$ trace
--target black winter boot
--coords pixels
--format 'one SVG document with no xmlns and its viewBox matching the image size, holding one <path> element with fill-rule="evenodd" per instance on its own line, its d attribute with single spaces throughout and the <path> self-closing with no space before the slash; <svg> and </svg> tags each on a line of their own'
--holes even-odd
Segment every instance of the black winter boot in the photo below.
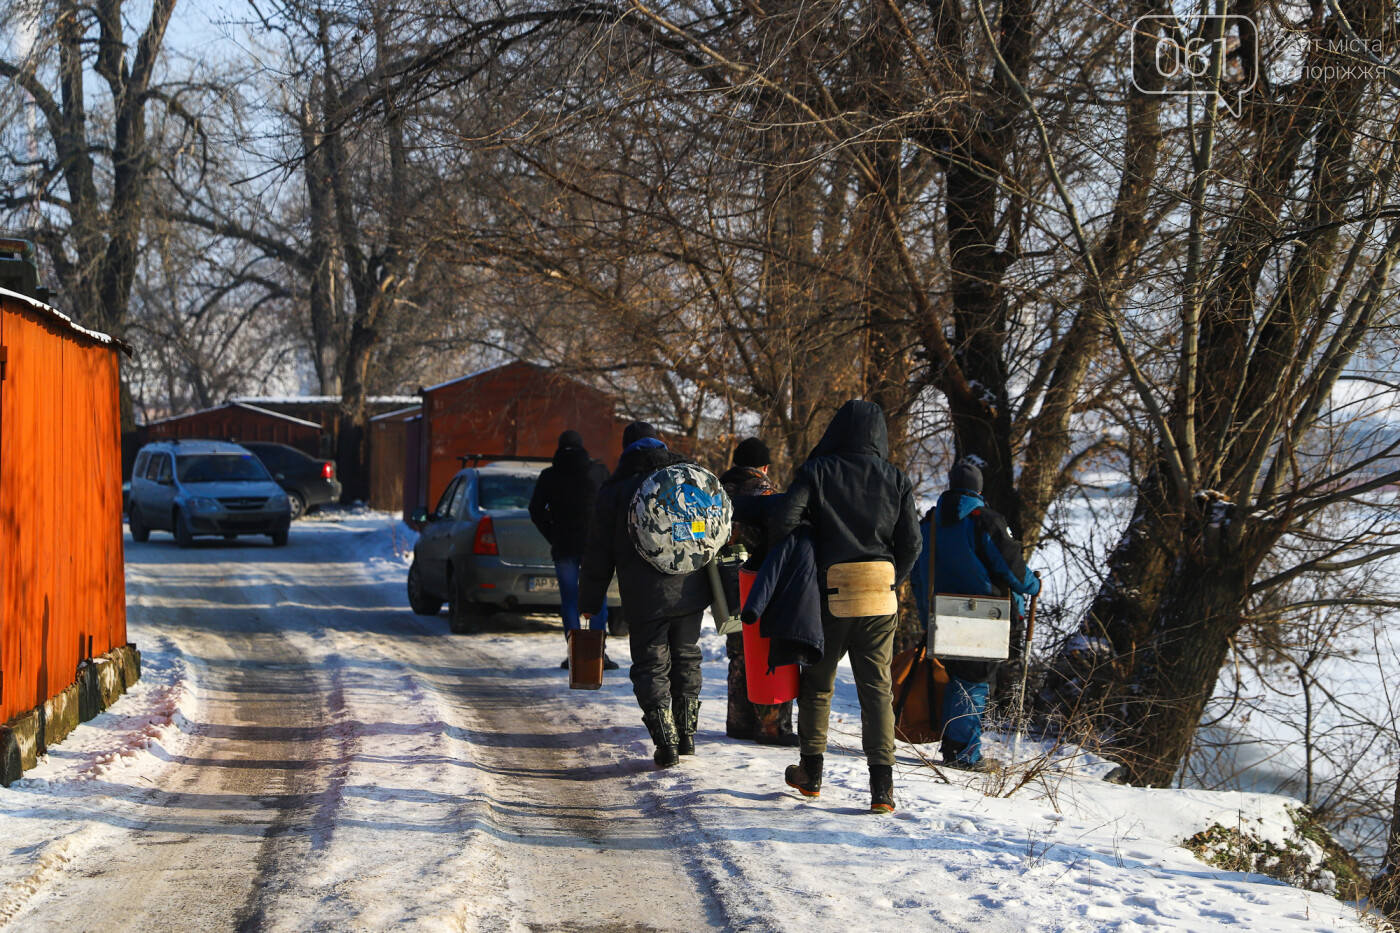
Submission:
<svg viewBox="0 0 1400 933">
<path fill-rule="evenodd" d="M 656 746 L 653 759 L 658 768 L 666 768 L 679 763 L 679 738 L 672 708 L 668 705 L 660 705 L 644 711 L 643 720 Z"/>
<path fill-rule="evenodd" d="M 870 809 L 872 813 L 893 813 L 895 808 L 893 790 L 892 766 L 884 765 L 869 765 L 871 800 Z"/>
<path fill-rule="evenodd" d="M 809 755 L 801 754 L 799 764 L 790 766 L 785 770 L 785 780 L 788 785 L 797 789 L 805 796 L 815 798 L 820 796 L 824 758 L 824 754 Z"/>
<path fill-rule="evenodd" d="M 698 714 L 701 704 L 699 697 L 695 696 L 672 697 L 672 710 L 679 738 L 678 749 L 680 755 L 695 755 L 695 736 L 698 726 Z"/>
</svg>

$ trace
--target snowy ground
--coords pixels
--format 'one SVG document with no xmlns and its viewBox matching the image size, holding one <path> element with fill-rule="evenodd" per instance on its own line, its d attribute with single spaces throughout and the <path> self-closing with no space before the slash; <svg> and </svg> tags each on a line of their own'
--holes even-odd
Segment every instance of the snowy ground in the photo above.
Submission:
<svg viewBox="0 0 1400 933">
<path fill-rule="evenodd" d="M 1306 744 L 1312 743 L 1313 802 L 1319 810 L 1329 811 L 1333 835 L 1376 867 L 1384 849 L 1394 799 L 1400 692 L 1400 611 L 1333 607 L 1326 618 L 1306 617 L 1306 626 L 1287 626 L 1282 639 L 1294 658 L 1307 658 L 1306 645 L 1316 646 L 1311 703 L 1304 696 L 1298 670 L 1276 653 L 1268 666 L 1254 668 L 1249 657 L 1232 654 L 1226 662 L 1203 720 L 1213 724 L 1202 729 L 1180 781 L 1185 786 L 1304 796 L 1307 783 Z M 1061 639 L 1075 634 L 1100 583 L 1104 560 L 1130 519 L 1134 499 L 1113 476 L 1099 476 L 1100 494 L 1065 497 L 1051 509 L 1050 530 L 1030 563 L 1045 579 L 1035 647 L 1044 658 L 1053 654 Z M 1366 579 L 1351 584 L 1353 592 L 1376 596 L 1400 590 L 1400 554 L 1364 567 Z M 1375 496 L 1382 505 L 1394 504 L 1395 492 L 1381 492 Z M 1355 527 L 1345 531 L 1330 530 L 1337 537 L 1363 536 Z M 1326 639 L 1315 634 L 1335 625 Z"/>
<path fill-rule="evenodd" d="M 288 549 L 216 543 L 181 553 L 162 535 L 127 547 L 132 638 L 144 650 L 146 678 L 117 706 L 85 726 L 0 799 L 0 929 L 65 930 L 111 925 L 158 929 L 698 930 L 1130 930 L 1151 927 L 1179 930 L 1321 931 L 1366 929 L 1350 906 L 1258 876 L 1216 871 L 1179 845 L 1214 822 L 1280 838 L 1287 827 L 1286 797 L 1122 788 L 1095 779 L 1103 765 L 1085 761 L 1077 775 L 1055 770 L 1006 799 L 994 781 L 948 773 L 948 783 L 919 760 L 933 749 L 901 748 L 895 816 L 870 816 L 850 670 L 842 671 L 824 796 L 808 802 L 783 786 L 780 773 L 793 754 L 725 739 L 723 641 L 708 633 L 699 755 L 666 772 L 655 772 L 624 669 L 596 692 L 567 691 L 557 622 L 506 617 L 474 636 L 449 636 L 444 621 L 411 615 L 401 590 L 410 535 L 386 516 L 360 513 L 298 523 Z M 615 639 L 608 651 L 626 664 L 627 645 Z"/>
</svg>

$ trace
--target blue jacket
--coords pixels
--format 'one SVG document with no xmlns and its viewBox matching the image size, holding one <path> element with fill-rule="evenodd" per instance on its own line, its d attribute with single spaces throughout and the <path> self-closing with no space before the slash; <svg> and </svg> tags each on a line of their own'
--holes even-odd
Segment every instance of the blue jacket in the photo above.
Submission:
<svg viewBox="0 0 1400 933">
<path fill-rule="evenodd" d="M 812 530 L 809 525 L 803 524 L 770 549 L 760 568 L 741 615 L 744 624 L 751 624 L 760 619 L 760 635 L 771 640 L 769 651 L 770 671 L 776 667 L 794 663 L 809 665 L 820 661 L 824 652 L 824 633 L 821 610 L 821 595 Z"/>
<path fill-rule="evenodd" d="M 1019 543 L 1011 536 L 1003 518 L 987 506 L 981 496 L 966 490 L 953 489 L 944 493 L 920 526 L 923 542 L 922 551 L 911 576 L 919 617 L 926 629 L 928 622 L 928 557 L 931 530 L 936 529 L 935 591 L 939 592 L 992 596 L 1010 590 L 1017 614 L 1024 614 L 1024 597 L 1039 593 L 1041 581 L 1026 567 Z"/>
</svg>

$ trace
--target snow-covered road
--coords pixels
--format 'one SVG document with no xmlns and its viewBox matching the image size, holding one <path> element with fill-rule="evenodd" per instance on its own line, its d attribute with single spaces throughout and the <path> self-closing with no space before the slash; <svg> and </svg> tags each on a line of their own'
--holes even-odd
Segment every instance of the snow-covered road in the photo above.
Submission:
<svg viewBox="0 0 1400 933">
<path fill-rule="evenodd" d="M 181 552 L 163 535 L 127 547 L 131 634 L 146 656 L 146 677 L 118 706 L 86 725 L 0 798 L 0 924 L 5 930 L 376 930 L 398 927 L 453 930 L 761 930 L 846 933 L 868 929 L 1097 931 L 1131 929 L 1305 931 L 1361 929 L 1353 909 L 1329 897 L 1203 865 L 1178 843 L 1211 823 L 1256 823 L 1266 836 L 1286 820 L 1280 798 L 1120 788 L 1054 771 L 1008 800 L 970 776 L 945 783 L 906 748 L 897 771 L 900 812 L 889 818 L 865 814 L 864 765 L 841 747 L 860 747 L 848 669 L 839 685 L 827 787 L 820 802 L 804 801 L 782 786 L 780 772 L 792 754 L 724 739 L 723 641 L 708 633 L 699 756 L 668 772 L 655 772 L 624 670 L 595 692 L 567 691 L 557 621 L 500 616 L 476 636 L 449 636 L 444 619 L 415 618 L 404 605 L 401 527 L 385 516 L 359 515 L 298 522 L 288 548 L 214 542 Z M 609 652 L 626 664 L 626 645 L 614 640 Z"/>
<path fill-rule="evenodd" d="M 286 549 L 217 542 L 182 553 L 162 537 L 127 546 L 134 638 L 150 647 L 154 635 L 181 670 L 155 668 L 150 675 L 183 692 L 174 729 L 163 729 L 155 755 L 119 756 L 80 775 L 48 774 L 55 805 L 32 814 L 41 832 L 58 815 L 71 824 L 56 865 L 0 910 L 16 929 L 275 930 L 383 928 L 405 922 L 448 928 L 543 929 L 567 925 L 697 931 L 721 925 L 654 809 L 625 779 L 644 765 L 609 743 L 596 743 L 560 683 L 558 630 L 539 622 L 503 619 L 496 637 L 450 638 L 442 621 L 414 617 L 365 551 L 382 544 L 382 527 L 307 522 Z M 506 638 L 531 643 L 549 665 L 515 671 L 492 654 L 492 642 Z M 107 738 L 121 745 L 121 725 L 112 723 Z"/>
</svg>

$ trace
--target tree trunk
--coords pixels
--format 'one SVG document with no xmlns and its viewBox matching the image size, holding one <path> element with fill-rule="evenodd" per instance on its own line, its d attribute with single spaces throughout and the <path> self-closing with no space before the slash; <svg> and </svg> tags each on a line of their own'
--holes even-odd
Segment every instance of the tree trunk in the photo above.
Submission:
<svg viewBox="0 0 1400 933">
<path fill-rule="evenodd" d="M 1124 685 L 1129 681 L 1139 649 L 1146 649 L 1151 639 L 1151 624 L 1172 578 L 1171 570 L 1177 551 L 1172 542 L 1179 536 L 1185 518 L 1172 508 L 1159 471 L 1153 470 L 1140 485 L 1132 519 L 1106 561 L 1108 571 L 1080 627 L 1080 633 L 1056 659 L 1035 702 L 1038 713 L 1054 721 L 1111 723 L 1121 715 L 1116 709 Z"/>
<path fill-rule="evenodd" d="M 369 491 L 366 443 L 367 438 L 366 377 L 371 356 L 378 341 L 378 334 L 357 321 L 352 333 L 346 356 L 343 394 L 338 416 L 336 447 L 337 470 L 342 486 L 342 502 L 368 501 Z"/>
<path fill-rule="evenodd" d="M 911 316 L 906 297 L 909 287 L 896 257 L 898 231 L 890 228 L 889 215 L 902 216 L 901 143 L 895 139 L 877 139 L 863 150 L 871 177 L 863 177 L 861 187 L 862 210 L 858 233 L 853 238 L 863 265 L 861 303 L 866 335 L 862 377 L 864 397 L 881 406 L 887 418 L 892 456 L 898 463 L 903 460 L 910 394 L 907 323 Z M 902 55 L 897 27 L 886 5 L 870 4 L 868 31 L 857 54 L 862 83 L 860 90 L 868 112 L 877 120 L 889 119 L 897 109 L 891 97 L 902 81 Z"/>
<path fill-rule="evenodd" d="M 335 245 L 335 221 L 331 186 L 328 179 L 329 168 L 324 136 L 317 127 L 317 118 L 307 101 L 299 117 L 305 167 L 302 172 L 306 190 L 310 232 L 307 256 L 313 268 L 309 284 L 308 308 L 312 363 L 322 395 L 340 395 L 342 388 L 341 355 L 343 351 L 343 329 L 341 325 L 339 262 Z"/>
<path fill-rule="evenodd" d="M 964 146 L 958 162 L 949 166 L 946 173 L 946 202 L 952 306 L 959 363 L 967 380 L 981 395 L 965 396 L 957 391 L 946 392 L 953 424 L 956 458 L 978 457 L 984 478 L 984 496 L 989 506 L 1004 516 L 1014 537 L 1021 534 L 1019 497 L 1015 487 L 1015 467 L 1010 445 L 1010 418 L 1005 351 L 1005 320 L 1001 309 L 1001 281 L 1011 258 L 998 249 L 998 170 L 984 163 L 989 146 Z"/>
<path fill-rule="evenodd" d="M 1167 592 L 1149 626 L 1148 639 L 1132 656 L 1133 662 L 1121 706 L 1124 723 L 1110 743 L 1127 767 L 1132 783 L 1155 787 L 1169 787 L 1188 751 L 1205 707 L 1213 693 L 1233 637 L 1242 623 L 1249 581 L 1254 573 L 1254 562 L 1238 555 L 1214 560 L 1197 551 L 1176 562 L 1164 586 Z"/>
<path fill-rule="evenodd" d="M 1386 850 L 1381 871 L 1373 883 L 1371 893 L 1371 902 L 1393 920 L 1400 920 L 1400 775 L 1397 775 L 1396 792 Z"/>
</svg>

